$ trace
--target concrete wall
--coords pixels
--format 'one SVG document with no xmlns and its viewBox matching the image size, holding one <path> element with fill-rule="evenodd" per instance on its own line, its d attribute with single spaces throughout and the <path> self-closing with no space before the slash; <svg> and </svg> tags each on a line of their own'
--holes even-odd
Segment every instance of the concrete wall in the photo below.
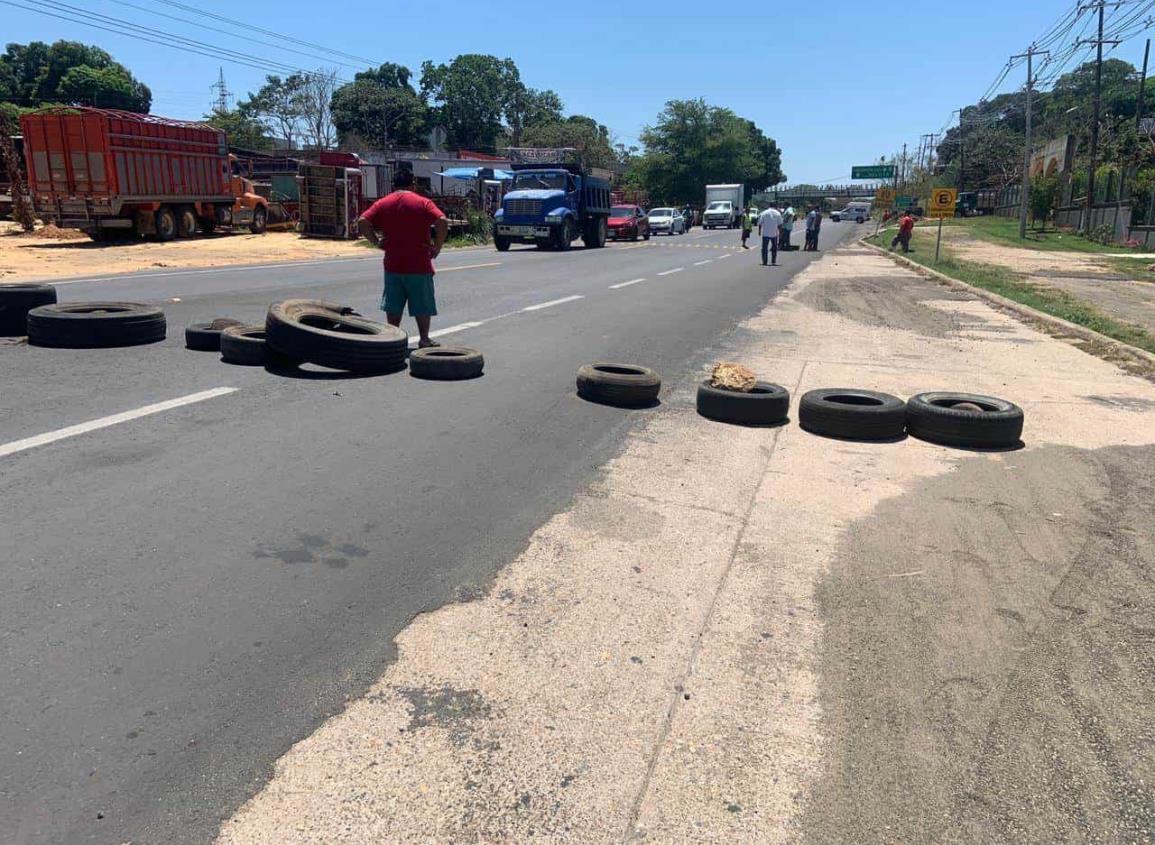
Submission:
<svg viewBox="0 0 1155 845">
<path fill-rule="evenodd" d="M 1093 207 L 1089 226 L 1084 225 L 1085 207 L 1080 204 L 1061 207 L 1055 210 L 1054 221 L 1056 226 L 1072 228 L 1081 231 L 1088 229 L 1094 230 L 1106 224 L 1113 227 L 1115 241 L 1121 243 L 1128 239 L 1131 216 L 1131 207 L 1129 203 L 1117 202 L 1097 204 Z"/>
</svg>

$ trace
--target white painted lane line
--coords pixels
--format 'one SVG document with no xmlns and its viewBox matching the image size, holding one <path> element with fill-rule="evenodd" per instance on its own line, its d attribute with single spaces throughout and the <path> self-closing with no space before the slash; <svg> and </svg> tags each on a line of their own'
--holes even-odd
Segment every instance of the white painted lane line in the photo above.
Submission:
<svg viewBox="0 0 1155 845">
<path fill-rule="evenodd" d="M 570 296 L 526 307 L 521 310 L 527 312 L 539 310 L 551 307 L 557 305 L 579 300 L 585 298 L 581 295 L 572 295 Z"/>
<path fill-rule="evenodd" d="M 435 338 L 482 326 L 484 321 L 476 321 L 459 324 L 430 332 L 430 338 Z M 419 343 L 420 337 L 411 337 L 409 340 L 410 345 Z"/>
<path fill-rule="evenodd" d="M 485 263 L 439 268 L 437 272 L 441 273 L 460 270 L 473 269 L 501 266 L 502 262 L 491 262 L 489 263 Z"/>
<path fill-rule="evenodd" d="M 700 266 L 711 263 L 715 259 L 708 259 L 703 261 L 695 262 L 693 266 Z"/>
<path fill-rule="evenodd" d="M 157 403 L 27 438 L 0 445 L 0 458 L 19 452 L 140 418 L 236 392 L 239 389 L 232 387 L 220 387 Z"/>
<path fill-rule="evenodd" d="M 646 279 L 643 277 L 612 285 L 609 286 L 610 289 L 619 289 L 645 281 Z"/>
<path fill-rule="evenodd" d="M 732 253 L 728 253 L 721 256 L 719 256 L 717 260 L 721 260 L 726 259 L 732 256 Z"/>
<path fill-rule="evenodd" d="M 673 269 L 657 273 L 656 276 L 664 276 L 679 272 L 685 269 L 684 267 L 679 267 Z"/>
</svg>

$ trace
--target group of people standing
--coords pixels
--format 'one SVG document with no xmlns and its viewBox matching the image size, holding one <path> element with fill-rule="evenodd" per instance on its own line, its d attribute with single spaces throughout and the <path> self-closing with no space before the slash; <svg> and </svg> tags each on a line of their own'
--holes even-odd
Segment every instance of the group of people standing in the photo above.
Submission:
<svg viewBox="0 0 1155 845">
<path fill-rule="evenodd" d="M 791 250 L 791 237 L 797 216 L 793 207 L 788 205 L 784 210 L 779 210 L 776 202 L 771 202 L 769 206 L 759 214 L 752 206 L 741 217 L 741 238 L 743 248 L 749 249 L 747 242 L 756 225 L 762 241 L 762 265 L 776 266 L 779 248 L 786 251 Z M 805 217 L 805 240 L 804 251 L 817 251 L 818 241 L 823 215 L 817 206 L 813 206 Z"/>
</svg>

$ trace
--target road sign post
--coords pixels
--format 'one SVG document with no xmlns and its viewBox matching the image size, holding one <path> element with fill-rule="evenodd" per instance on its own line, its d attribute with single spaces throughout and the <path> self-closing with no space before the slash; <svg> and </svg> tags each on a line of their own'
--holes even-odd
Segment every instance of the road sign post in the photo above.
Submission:
<svg viewBox="0 0 1155 845">
<path fill-rule="evenodd" d="M 947 216 L 954 216 L 959 191 L 955 188 L 934 188 L 931 193 L 929 215 L 938 218 L 938 227 L 936 240 L 935 263 L 939 261 L 943 220 Z"/>
</svg>

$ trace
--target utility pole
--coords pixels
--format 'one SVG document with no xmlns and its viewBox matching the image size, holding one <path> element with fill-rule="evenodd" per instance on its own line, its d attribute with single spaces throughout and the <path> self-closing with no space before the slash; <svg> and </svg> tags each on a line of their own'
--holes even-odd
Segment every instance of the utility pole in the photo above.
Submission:
<svg viewBox="0 0 1155 845">
<path fill-rule="evenodd" d="M 1101 87 L 1103 48 L 1104 43 L 1117 44 L 1121 42 L 1104 40 L 1104 13 L 1107 0 L 1092 0 L 1084 8 L 1098 7 L 1098 25 L 1097 38 L 1092 40 L 1084 40 L 1077 43 L 1094 43 L 1097 48 L 1094 95 L 1093 100 L 1093 120 L 1091 129 L 1090 152 L 1084 219 L 1082 228 L 1084 232 L 1090 230 L 1095 192 L 1095 173 L 1097 161 L 1101 104 Z M 1118 5 L 1118 1 L 1112 5 Z"/>
<path fill-rule="evenodd" d="M 225 114 L 228 110 L 228 103 L 231 93 L 227 88 L 223 72 L 223 68 L 219 68 L 219 77 L 217 82 L 210 86 L 210 90 L 216 91 L 216 101 L 213 109 L 220 114 Z"/>
<path fill-rule="evenodd" d="M 958 180 L 958 192 L 961 194 L 965 189 L 965 139 L 964 108 L 955 111 L 959 116 L 960 161 L 959 175 Z"/>
<path fill-rule="evenodd" d="M 933 170 L 935 163 L 935 154 L 936 150 L 935 143 L 938 133 L 929 133 L 929 141 L 927 149 L 927 169 L 928 175 L 933 175 Z"/>
<path fill-rule="evenodd" d="M 1141 77 L 1138 90 L 1137 98 L 1136 127 L 1137 131 L 1141 129 L 1144 103 L 1145 85 L 1148 69 L 1148 64 L 1151 42 L 1148 38 L 1146 42 Z"/>
<path fill-rule="evenodd" d="M 906 182 L 907 152 L 907 143 L 904 142 L 903 147 L 901 170 L 901 180 L 903 188 L 905 189 Z"/>
<path fill-rule="evenodd" d="M 1030 169 L 1032 150 L 1032 104 L 1033 82 L 1033 56 L 1037 54 L 1049 54 L 1049 51 L 1038 51 L 1032 43 L 1026 53 L 1010 57 L 1012 59 L 1026 57 L 1027 61 L 1027 72 L 1025 112 L 1025 136 L 1024 163 L 1020 196 L 1019 223 L 1019 234 L 1020 240 L 1025 240 L 1026 233 L 1030 191 Z"/>
</svg>

